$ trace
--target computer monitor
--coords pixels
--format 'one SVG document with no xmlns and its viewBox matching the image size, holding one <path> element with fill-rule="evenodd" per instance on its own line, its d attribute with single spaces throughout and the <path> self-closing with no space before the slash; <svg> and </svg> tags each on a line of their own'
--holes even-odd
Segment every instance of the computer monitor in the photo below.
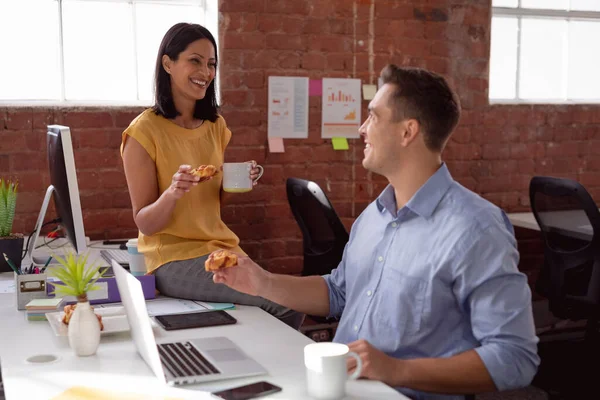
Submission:
<svg viewBox="0 0 600 400">
<path fill-rule="evenodd" d="M 36 257 L 34 251 L 45 217 L 50 198 L 54 197 L 54 203 L 63 232 L 77 253 L 85 252 L 87 248 L 80 200 L 70 128 L 65 126 L 55 125 L 49 125 L 47 133 L 47 150 L 51 183 L 46 192 L 32 237 L 29 242 L 27 252 L 34 265 L 39 266 L 45 264 L 48 258 L 47 252 L 43 257 Z"/>
</svg>

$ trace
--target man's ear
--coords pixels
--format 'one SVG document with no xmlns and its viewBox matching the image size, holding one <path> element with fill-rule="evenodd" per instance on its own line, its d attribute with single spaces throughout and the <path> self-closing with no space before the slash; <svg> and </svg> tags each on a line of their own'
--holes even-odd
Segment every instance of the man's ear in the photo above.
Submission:
<svg viewBox="0 0 600 400">
<path fill-rule="evenodd" d="M 171 67 L 172 61 L 168 55 L 164 54 L 162 57 L 162 65 L 165 71 L 169 74 L 171 73 L 170 69 Z"/>
<path fill-rule="evenodd" d="M 415 119 L 407 119 L 402 125 L 400 143 L 405 147 L 411 143 L 419 136 L 420 130 L 420 126 L 419 122 Z"/>
</svg>

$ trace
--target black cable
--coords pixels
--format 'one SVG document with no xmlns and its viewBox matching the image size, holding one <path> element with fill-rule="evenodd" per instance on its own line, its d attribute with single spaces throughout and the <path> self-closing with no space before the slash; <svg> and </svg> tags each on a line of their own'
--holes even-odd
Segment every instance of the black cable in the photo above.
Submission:
<svg viewBox="0 0 600 400">
<path fill-rule="evenodd" d="M 27 253 L 27 249 L 29 248 L 30 238 L 35 234 L 36 230 L 35 228 L 28 236 L 27 242 L 25 247 L 23 251 L 21 260 L 22 262 L 24 258 Z M 40 230 L 44 227 L 50 224 L 56 223 L 60 223 L 61 222 L 61 218 L 56 218 L 54 219 L 49 221 L 45 223 L 41 226 Z"/>
<path fill-rule="evenodd" d="M 43 238 L 44 242 L 45 243 L 41 244 L 34 248 L 35 249 L 41 248 L 43 247 L 47 247 L 51 249 L 55 249 L 63 246 L 66 245 L 67 242 L 66 242 L 62 245 L 55 248 L 50 247 L 49 245 L 55 241 L 59 239 L 59 237 L 55 237 L 50 240 L 51 241 L 46 241 L 47 237 L 48 236 L 44 236 Z"/>
</svg>

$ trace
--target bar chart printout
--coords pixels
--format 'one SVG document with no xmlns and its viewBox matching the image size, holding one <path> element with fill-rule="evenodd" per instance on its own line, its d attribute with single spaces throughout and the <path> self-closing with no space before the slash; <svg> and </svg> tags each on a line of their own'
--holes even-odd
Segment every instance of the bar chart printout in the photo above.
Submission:
<svg viewBox="0 0 600 400">
<path fill-rule="evenodd" d="M 324 78 L 322 81 L 323 85 L 322 98 L 322 138 L 346 137 L 347 138 L 359 138 L 358 130 L 361 122 L 361 81 L 358 79 Z"/>
<path fill-rule="evenodd" d="M 307 77 L 286 77 L 270 76 L 268 82 L 268 137 L 287 138 L 308 138 L 308 95 L 309 81 Z"/>
</svg>

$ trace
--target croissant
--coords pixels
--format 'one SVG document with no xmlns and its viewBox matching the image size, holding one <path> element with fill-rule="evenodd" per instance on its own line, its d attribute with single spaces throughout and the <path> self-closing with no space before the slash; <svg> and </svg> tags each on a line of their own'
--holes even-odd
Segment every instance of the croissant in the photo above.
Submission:
<svg viewBox="0 0 600 400">
<path fill-rule="evenodd" d="M 190 173 L 196 176 L 198 176 L 202 178 L 205 178 L 213 176 L 218 172 L 217 168 L 213 165 L 200 165 L 200 166 L 191 170 Z"/>
<path fill-rule="evenodd" d="M 77 304 L 69 304 L 71 305 L 66 305 L 63 310 L 64 312 L 63 319 L 62 317 L 62 322 L 67 325 L 69 324 L 72 315 L 75 309 L 76 305 Z M 95 314 L 99 322 L 100 326 L 100 327 L 101 332 L 104 328 L 102 320 L 102 316 L 98 314 Z M 92 309 L 93 311 L 93 307 L 91 307 Z"/>
<path fill-rule="evenodd" d="M 205 262 L 205 271 L 216 271 L 220 269 L 225 268 L 231 267 L 237 265 L 238 259 L 236 254 L 228 250 L 218 250 L 210 254 L 210 255 Z"/>
</svg>

